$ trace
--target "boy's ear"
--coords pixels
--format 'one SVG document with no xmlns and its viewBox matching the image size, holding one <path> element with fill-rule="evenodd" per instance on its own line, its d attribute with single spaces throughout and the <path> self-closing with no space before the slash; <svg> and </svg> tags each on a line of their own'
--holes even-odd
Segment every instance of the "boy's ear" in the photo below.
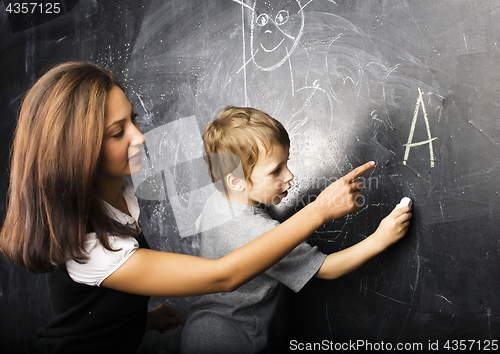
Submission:
<svg viewBox="0 0 500 354">
<path fill-rule="evenodd" d="M 246 185 L 245 181 L 240 178 L 237 177 L 232 174 L 228 174 L 226 177 L 226 185 L 232 190 L 238 192 L 244 191 L 246 187 Z"/>
</svg>

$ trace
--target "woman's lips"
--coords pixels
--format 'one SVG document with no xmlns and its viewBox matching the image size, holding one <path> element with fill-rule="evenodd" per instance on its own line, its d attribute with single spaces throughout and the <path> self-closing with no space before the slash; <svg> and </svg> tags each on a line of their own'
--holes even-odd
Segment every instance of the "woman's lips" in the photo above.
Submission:
<svg viewBox="0 0 500 354">
<path fill-rule="evenodd" d="M 142 160 L 142 151 L 140 151 L 138 152 L 129 158 L 130 161 L 136 162 Z"/>
</svg>

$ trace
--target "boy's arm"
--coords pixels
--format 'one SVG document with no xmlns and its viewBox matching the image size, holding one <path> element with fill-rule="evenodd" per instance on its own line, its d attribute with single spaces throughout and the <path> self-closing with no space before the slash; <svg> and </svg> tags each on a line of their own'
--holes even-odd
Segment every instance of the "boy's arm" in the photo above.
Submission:
<svg viewBox="0 0 500 354">
<path fill-rule="evenodd" d="M 399 209 L 394 209 L 387 217 L 383 219 L 376 231 L 373 234 L 362 241 L 344 250 L 328 255 L 323 264 L 314 277 L 325 279 L 336 279 L 356 269 L 371 258 L 381 252 L 404 236 L 406 233 L 412 216 L 410 207 L 406 206 Z"/>
</svg>

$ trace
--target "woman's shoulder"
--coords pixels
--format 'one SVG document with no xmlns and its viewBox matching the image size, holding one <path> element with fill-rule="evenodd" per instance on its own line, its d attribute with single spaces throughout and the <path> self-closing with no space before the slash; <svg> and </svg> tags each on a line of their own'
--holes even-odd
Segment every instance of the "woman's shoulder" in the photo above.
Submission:
<svg viewBox="0 0 500 354">
<path fill-rule="evenodd" d="M 124 263 L 139 247 L 138 241 L 132 236 L 121 237 L 109 235 L 107 239 L 112 250 L 106 249 L 99 240 L 95 233 L 88 233 L 84 245 L 85 252 L 88 256 L 88 260 L 84 263 L 80 263 L 70 259 L 66 263 L 67 270 L 70 276 L 75 282 L 93 286 L 99 286 L 104 280 Z"/>
</svg>

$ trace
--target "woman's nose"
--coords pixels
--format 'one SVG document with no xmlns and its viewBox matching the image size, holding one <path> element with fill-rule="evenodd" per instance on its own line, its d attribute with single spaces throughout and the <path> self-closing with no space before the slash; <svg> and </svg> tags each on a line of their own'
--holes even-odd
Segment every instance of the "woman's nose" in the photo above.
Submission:
<svg viewBox="0 0 500 354">
<path fill-rule="evenodd" d="M 145 139 L 143 135 L 141 134 L 133 138 L 133 139 L 130 144 L 132 146 L 136 146 L 143 145 L 145 141 Z"/>
<path fill-rule="evenodd" d="M 134 125 L 134 131 L 132 136 L 132 140 L 130 144 L 131 146 L 135 146 L 142 145 L 145 143 L 145 138 L 141 131 L 136 127 Z"/>
</svg>

